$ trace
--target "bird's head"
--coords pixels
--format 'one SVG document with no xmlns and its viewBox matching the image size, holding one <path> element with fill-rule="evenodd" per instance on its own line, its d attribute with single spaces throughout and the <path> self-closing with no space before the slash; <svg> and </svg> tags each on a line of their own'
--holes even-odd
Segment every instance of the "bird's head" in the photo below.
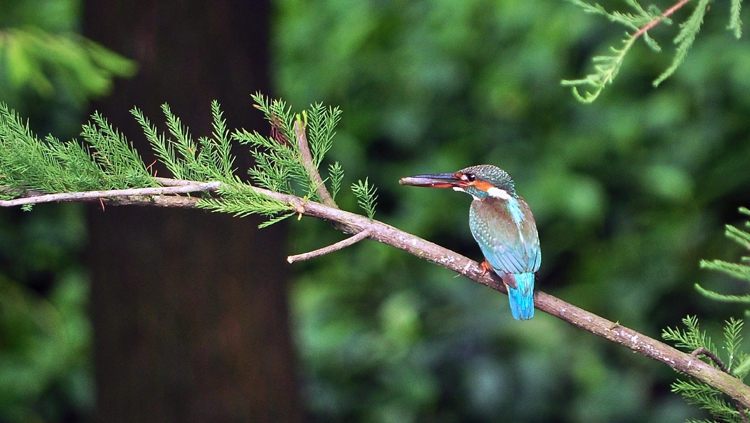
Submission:
<svg viewBox="0 0 750 423">
<path fill-rule="evenodd" d="M 401 178 L 399 184 L 405 185 L 440 188 L 452 188 L 457 191 L 465 192 L 478 199 L 497 198 L 506 200 L 516 196 L 514 184 L 509 174 L 503 170 L 493 165 L 478 165 L 465 168 L 454 173 L 432 174 L 424 174 Z"/>
</svg>

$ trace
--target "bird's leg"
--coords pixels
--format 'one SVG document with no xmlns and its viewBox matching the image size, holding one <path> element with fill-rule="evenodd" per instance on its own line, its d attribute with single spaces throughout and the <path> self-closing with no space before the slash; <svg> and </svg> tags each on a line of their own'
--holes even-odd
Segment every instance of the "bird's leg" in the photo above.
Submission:
<svg viewBox="0 0 750 423">
<path fill-rule="evenodd" d="M 479 264 L 482 270 L 482 272 L 480 276 L 484 276 L 485 275 L 491 270 L 493 270 L 491 266 L 487 260 L 485 260 Z"/>
</svg>

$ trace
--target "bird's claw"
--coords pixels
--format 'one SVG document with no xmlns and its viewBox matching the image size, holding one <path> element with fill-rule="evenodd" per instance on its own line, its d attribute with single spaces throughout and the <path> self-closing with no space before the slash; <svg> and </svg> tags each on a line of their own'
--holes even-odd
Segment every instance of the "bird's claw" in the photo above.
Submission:
<svg viewBox="0 0 750 423">
<path fill-rule="evenodd" d="M 485 276 L 492 268 L 490 264 L 485 260 L 486 261 L 481 262 L 480 265 L 482 272 L 480 275 L 481 276 Z"/>
</svg>

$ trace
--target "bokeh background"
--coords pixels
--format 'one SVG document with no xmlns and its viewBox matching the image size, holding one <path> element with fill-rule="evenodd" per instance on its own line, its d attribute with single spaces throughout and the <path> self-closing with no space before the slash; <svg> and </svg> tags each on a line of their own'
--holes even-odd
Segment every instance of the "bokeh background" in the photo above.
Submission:
<svg viewBox="0 0 750 423">
<path fill-rule="evenodd" d="M 620 42 L 624 29 L 559 0 L 361 0 L 274 0 L 271 16 L 271 91 L 298 110 L 316 101 L 339 106 L 345 111 L 328 161 L 339 161 L 346 171 L 345 186 L 366 177 L 378 187 L 379 203 L 376 218 L 474 258 L 482 258 L 468 230 L 469 197 L 448 191 L 400 187 L 397 179 L 411 174 L 454 171 L 473 164 L 491 163 L 506 169 L 535 213 L 544 254 L 537 288 L 655 338 L 689 314 L 697 315 L 706 329 L 716 330 L 726 318 L 743 316 L 742 308 L 705 299 L 694 290 L 695 283 L 727 293 L 743 293 L 743 285 L 697 268 L 702 258 L 737 259 L 743 252 L 723 236 L 723 224 L 743 224 L 737 207 L 750 205 L 750 118 L 750 58 L 747 38 L 736 40 L 726 30 L 728 4 L 714 4 L 690 54 L 675 75 L 655 90 L 650 84 L 670 63 L 676 26 L 659 25 L 652 33 L 665 51 L 659 55 L 638 42 L 615 81 L 592 106 L 578 103 L 559 80 L 579 78 L 592 69 L 591 57 Z M 302 407 L 307 422 L 680 422 L 703 415 L 668 390 L 676 374 L 670 369 L 539 312 L 530 322 L 512 320 L 505 296 L 397 250 L 367 240 L 342 251 L 293 266 L 288 298 Z M 88 280 L 81 258 L 87 235 L 84 214 L 78 204 L 35 208 L 32 213 L 0 209 L 0 422 L 88 421 L 94 418 L 95 402 L 90 322 L 87 318 Z M 70 139 L 87 112 L 87 99 L 105 92 L 44 94 L 14 77 L 7 47 L 0 66 L 0 98 L 39 125 L 35 130 Z M 53 32 L 80 28 L 81 4 L 71 0 L 51 0 L 35 3 L 0 1 L 0 32 L 31 25 Z M 343 237 L 326 223 L 306 219 L 288 222 L 288 253 L 303 252 L 335 242 Z M 353 211 L 357 203 L 349 192 L 340 193 L 340 206 Z M 673 18 L 677 23 L 689 13 L 690 4 Z M 599 3 L 624 9 L 624 1 Z M 208 103 L 193 106 L 208 113 Z M 56 8 L 54 23 L 47 8 Z"/>
</svg>

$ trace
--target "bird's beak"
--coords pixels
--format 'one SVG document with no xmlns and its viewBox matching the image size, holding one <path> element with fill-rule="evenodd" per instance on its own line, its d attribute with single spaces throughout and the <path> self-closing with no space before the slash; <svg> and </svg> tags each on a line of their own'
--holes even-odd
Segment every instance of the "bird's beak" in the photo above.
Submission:
<svg viewBox="0 0 750 423">
<path fill-rule="evenodd" d="M 444 173 L 442 174 L 426 174 L 407 177 L 402 178 L 399 180 L 399 184 L 404 185 L 441 188 L 457 188 L 455 187 L 464 188 L 468 183 L 459 178 L 453 173 Z"/>
</svg>

